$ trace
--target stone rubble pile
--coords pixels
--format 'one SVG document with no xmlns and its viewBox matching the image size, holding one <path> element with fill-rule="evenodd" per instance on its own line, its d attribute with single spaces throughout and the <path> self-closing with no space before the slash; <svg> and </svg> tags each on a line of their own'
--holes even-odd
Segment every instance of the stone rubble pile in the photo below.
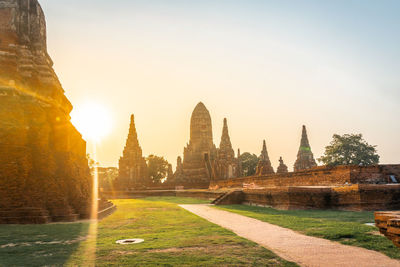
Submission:
<svg viewBox="0 0 400 267">
<path fill-rule="evenodd" d="M 400 211 L 395 211 L 391 212 L 375 212 L 375 223 L 378 228 L 379 228 L 380 232 L 393 242 L 396 246 L 400 248 Z"/>
</svg>

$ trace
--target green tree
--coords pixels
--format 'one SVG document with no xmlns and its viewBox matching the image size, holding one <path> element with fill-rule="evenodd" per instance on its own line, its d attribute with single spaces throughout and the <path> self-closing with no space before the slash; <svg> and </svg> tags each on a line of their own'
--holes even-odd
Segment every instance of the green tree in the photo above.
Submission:
<svg viewBox="0 0 400 267">
<path fill-rule="evenodd" d="M 376 146 L 370 145 L 363 139 L 362 134 L 349 134 L 339 135 L 335 134 L 332 141 L 329 146 L 326 146 L 325 153 L 321 158 L 317 159 L 324 164 L 329 166 L 348 165 L 361 165 L 365 166 L 377 164 L 379 163 L 380 156 L 377 153 Z"/>
<path fill-rule="evenodd" d="M 163 181 L 166 177 L 168 172 L 168 161 L 163 158 L 164 157 L 159 157 L 155 155 L 151 155 L 147 157 L 147 161 L 149 176 L 153 183 L 159 183 Z"/>
<path fill-rule="evenodd" d="M 243 175 L 246 176 L 251 176 L 255 174 L 257 165 L 259 160 L 259 158 L 254 154 L 248 153 L 250 152 L 246 152 L 242 154 L 241 153 L 240 160 L 242 163 Z"/>
</svg>

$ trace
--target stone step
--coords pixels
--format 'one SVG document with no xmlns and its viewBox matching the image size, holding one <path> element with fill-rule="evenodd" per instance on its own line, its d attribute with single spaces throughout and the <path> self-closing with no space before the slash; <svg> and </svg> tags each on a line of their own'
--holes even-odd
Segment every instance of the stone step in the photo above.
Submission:
<svg viewBox="0 0 400 267">
<path fill-rule="evenodd" d="M 112 206 L 108 207 L 105 209 L 99 211 L 98 214 L 98 219 L 102 219 L 110 215 L 116 211 L 117 207 L 113 204 L 111 202 Z"/>
</svg>

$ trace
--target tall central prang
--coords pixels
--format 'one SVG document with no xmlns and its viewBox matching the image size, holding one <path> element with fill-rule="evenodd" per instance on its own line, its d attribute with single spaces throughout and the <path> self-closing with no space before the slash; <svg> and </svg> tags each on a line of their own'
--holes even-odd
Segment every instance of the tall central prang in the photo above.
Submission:
<svg viewBox="0 0 400 267">
<path fill-rule="evenodd" d="M 190 129 L 190 140 L 184 150 L 183 171 L 183 175 L 178 178 L 179 182 L 190 183 L 188 184 L 207 183 L 213 178 L 212 163 L 216 156 L 216 147 L 213 142 L 212 123 L 210 113 L 201 101 L 195 108 L 192 114 Z"/>
</svg>

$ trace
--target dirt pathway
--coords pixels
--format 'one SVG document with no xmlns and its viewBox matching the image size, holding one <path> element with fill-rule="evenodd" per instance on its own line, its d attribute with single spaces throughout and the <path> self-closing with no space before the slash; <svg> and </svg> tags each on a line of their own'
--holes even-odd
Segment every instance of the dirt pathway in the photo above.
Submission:
<svg viewBox="0 0 400 267">
<path fill-rule="evenodd" d="M 352 266 L 363 267 L 400 266 L 400 261 L 392 259 L 378 252 L 356 247 L 344 245 L 324 239 L 302 235 L 291 230 L 277 226 L 251 218 L 229 212 L 216 209 L 206 205 L 179 205 L 183 208 L 213 223 L 221 226 L 234 232 L 238 235 L 257 243 L 267 248 L 286 260 L 294 262 L 302 266 L 341 266 L 339 267 Z"/>
</svg>

